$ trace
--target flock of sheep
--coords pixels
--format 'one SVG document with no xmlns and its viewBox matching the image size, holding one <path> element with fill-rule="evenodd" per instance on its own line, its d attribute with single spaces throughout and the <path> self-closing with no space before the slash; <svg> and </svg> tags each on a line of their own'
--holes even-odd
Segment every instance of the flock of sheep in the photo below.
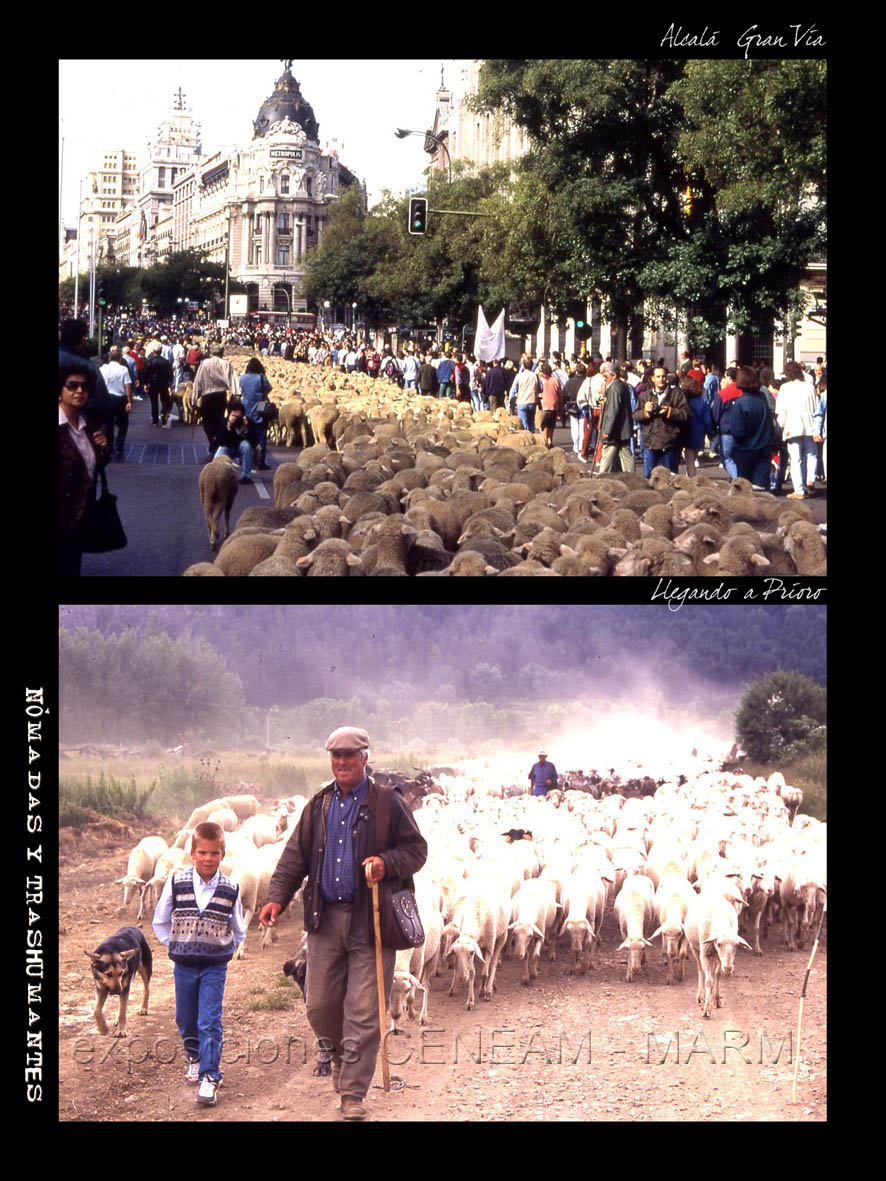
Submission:
<svg viewBox="0 0 886 1181">
<path fill-rule="evenodd" d="M 650 478 L 620 472 L 596 476 L 559 448 L 547 449 L 541 436 L 528 433 L 506 410 L 475 412 L 469 404 L 431 398 L 361 374 L 325 376 L 310 367 L 267 361 L 287 445 L 304 444 L 296 462 L 279 464 L 274 473 L 274 506 L 249 506 L 231 527 L 231 515 L 239 484 L 232 462 L 221 458 L 205 465 L 200 477 L 200 496 L 212 550 L 224 541 L 214 561 L 196 562 L 183 572 L 189 576 L 418 575 L 816 576 L 826 574 L 826 541 L 808 504 L 753 491 L 747 480 L 717 481 L 654 469 Z M 279 396 L 280 382 L 298 382 L 305 395 Z"/>
<path fill-rule="evenodd" d="M 761 941 L 777 923 L 785 948 L 802 949 L 818 926 L 826 900 L 826 825 L 797 811 L 803 796 L 776 772 L 766 779 L 728 773 L 700 764 L 694 774 L 666 779 L 652 797 L 595 799 L 589 792 L 567 788 L 538 797 L 490 787 L 488 774 L 440 774 L 442 793 L 425 795 L 417 820 L 430 848 L 427 863 L 415 877 L 416 896 L 427 939 L 422 947 L 398 952 L 388 1018 L 393 1027 L 404 1013 L 427 1024 L 432 977 L 450 968 L 449 996 L 464 990 L 468 1010 L 475 1008 L 477 987 L 483 999 L 491 1001 L 502 957 L 522 963 L 522 983 L 529 986 L 537 978 L 543 951 L 549 963 L 563 953 L 568 976 L 593 970 L 607 911 L 615 914 L 626 959 L 626 982 L 648 976 L 647 951 L 659 938 L 669 986 L 684 979 L 685 961 L 691 954 L 698 974 L 697 999 L 706 1018 L 720 1005 L 720 976 L 732 974 L 738 948 L 762 956 Z M 132 851 L 125 877 L 122 913 L 135 893 L 140 896 L 139 919 L 150 915 L 170 871 L 189 862 L 190 830 L 204 819 L 221 823 L 226 833 L 225 872 L 239 885 L 247 927 L 264 903 L 274 866 L 307 801 L 299 796 L 276 801 L 267 815 L 254 794 L 239 794 L 213 800 L 194 811 L 169 849 L 160 837 L 147 837 Z M 278 938 L 274 927 L 262 932 L 261 947 Z"/>
</svg>

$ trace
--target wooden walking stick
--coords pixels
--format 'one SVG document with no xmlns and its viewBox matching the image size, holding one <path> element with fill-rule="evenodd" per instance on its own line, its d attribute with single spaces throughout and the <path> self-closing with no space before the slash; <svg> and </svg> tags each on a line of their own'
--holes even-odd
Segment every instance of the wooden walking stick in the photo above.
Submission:
<svg viewBox="0 0 886 1181">
<path fill-rule="evenodd" d="M 807 984 L 819 942 L 820 935 L 826 910 L 826 899 L 825 899 L 806 971 L 801 992 L 801 998 L 798 1016 L 796 1056 L 792 1090 L 792 1103 L 797 1103 L 796 1095 L 800 1056 L 800 1043 L 802 1020 Z"/>
<path fill-rule="evenodd" d="M 385 1031 L 386 1006 L 385 1001 L 382 959 L 378 894 L 378 886 L 372 877 L 372 861 L 365 866 L 367 885 L 371 888 L 372 896 L 375 939 L 377 985 L 380 1039 L 382 1054 L 383 1076 L 385 1093 L 390 1091 L 390 1072 L 387 1051 Z"/>
</svg>

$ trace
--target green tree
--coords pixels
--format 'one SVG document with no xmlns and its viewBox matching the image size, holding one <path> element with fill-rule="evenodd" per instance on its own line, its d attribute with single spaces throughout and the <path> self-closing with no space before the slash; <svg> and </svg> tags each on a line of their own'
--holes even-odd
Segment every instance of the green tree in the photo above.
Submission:
<svg viewBox="0 0 886 1181">
<path fill-rule="evenodd" d="M 797 754 L 800 746 L 811 741 L 812 746 L 824 740 L 826 734 L 827 704 L 826 690 L 801 674 L 780 669 L 751 683 L 743 696 L 736 717 L 736 741 L 751 758 L 763 763 Z"/>
</svg>

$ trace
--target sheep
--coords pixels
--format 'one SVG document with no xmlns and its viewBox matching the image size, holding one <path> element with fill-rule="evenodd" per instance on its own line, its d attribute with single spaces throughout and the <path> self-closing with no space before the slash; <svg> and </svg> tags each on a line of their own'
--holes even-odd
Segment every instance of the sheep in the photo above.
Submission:
<svg viewBox="0 0 886 1181">
<path fill-rule="evenodd" d="M 297 559 L 296 565 L 309 576 L 341 576 L 351 573 L 357 573 L 361 563 L 360 558 L 346 541 L 339 539 L 327 539 L 309 553 Z"/>
<path fill-rule="evenodd" d="M 235 532 L 223 545 L 215 561 L 224 574 L 232 577 L 247 576 L 258 563 L 273 555 L 280 539 L 280 534 L 276 532 L 248 532 L 244 530 Z"/>
<path fill-rule="evenodd" d="M 218 548 L 221 518 L 223 511 L 225 518 L 225 537 L 231 537 L 231 510 L 238 491 L 239 481 L 230 458 L 226 456 L 219 456 L 204 466 L 199 478 L 199 494 L 209 537 L 210 548 L 214 551 Z"/>
<path fill-rule="evenodd" d="M 182 867 L 187 862 L 191 862 L 190 849 L 178 848 L 173 847 L 159 857 L 154 867 L 153 875 L 150 880 L 146 882 L 142 890 L 142 899 L 140 909 L 140 914 L 144 913 L 145 908 L 152 911 L 158 901 L 170 873 Z"/>
<path fill-rule="evenodd" d="M 484 1000 L 490 1001 L 495 987 L 495 977 L 507 934 L 508 915 L 503 894 L 495 890 L 484 890 L 478 881 L 455 903 L 452 920 L 447 926 L 455 937 L 448 945 L 446 956 L 453 964 L 453 975 L 448 995 L 453 996 L 457 983 L 468 983 L 468 994 L 466 1008 L 470 1011 L 475 1007 L 475 957 L 480 960 L 482 967 L 481 994 Z"/>
<path fill-rule="evenodd" d="M 417 884 L 416 891 L 416 901 L 425 932 L 425 942 L 418 948 L 407 949 L 397 953 L 389 1010 L 393 1028 L 405 1007 L 411 1019 L 415 1019 L 415 993 L 417 988 L 423 994 L 418 1019 L 420 1027 L 428 1024 L 428 999 L 430 988 L 430 980 L 436 970 L 440 954 L 442 929 L 442 917 L 438 906 L 434 904 L 428 891 Z"/>
<path fill-rule="evenodd" d="M 685 961 L 688 951 L 683 925 L 688 908 L 696 896 L 692 886 L 686 877 L 679 873 L 671 872 L 663 875 L 655 893 L 654 906 L 660 924 L 649 938 L 662 937 L 662 953 L 667 962 L 667 985 L 671 986 L 674 981 L 674 966 L 677 965 L 677 977 L 681 982 L 684 978 Z"/>
<path fill-rule="evenodd" d="M 226 832 L 232 832 L 237 828 L 239 821 L 236 813 L 228 807 L 225 807 L 212 811 L 207 818 L 207 823 L 213 823 L 217 824 Z"/>
<path fill-rule="evenodd" d="M 116 884 L 121 884 L 124 888 L 123 903 L 114 913 L 119 916 L 127 912 L 130 899 L 137 891 L 140 902 L 137 921 L 143 917 L 143 894 L 146 884 L 153 875 L 155 866 L 158 860 L 168 849 L 166 841 L 158 835 L 142 839 L 129 855 L 126 873 L 122 878 L 116 880 Z"/>
<path fill-rule="evenodd" d="M 397 514 L 386 518 L 371 529 L 366 539 L 378 546 L 374 574 L 407 574 L 408 551 L 418 535 L 418 530 L 401 515 Z"/>
<path fill-rule="evenodd" d="M 716 892 L 704 889 L 690 904 L 684 925 L 685 934 L 698 971 L 697 1001 L 703 1006 L 703 1016 L 710 1018 L 714 1007 L 720 1008 L 719 982 L 721 973 L 729 976 L 733 973 L 735 952 L 738 946 L 750 947 L 738 932 L 738 917 L 733 906 Z"/>
<path fill-rule="evenodd" d="M 626 555 L 617 562 L 614 571 L 615 576 L 690 576 L 694 573 L 691 560 L 670 542 L 659 536 L 649 536 L 631 545 Z"/>
<path fill-rule="evenodd" d="M 275 817 L 259 814 L 246 818 L 241 827 L 240 832 L 249 838 L 257 848 L 277 842 L 279 835 L 278 825 Z"/>
<path fill-rule="evenodd" d="M 784 548 L 793 560 L 798 574 L 805 576 L 824 576 L 827 572 L 827 564 L 825 544 L 817 526 L 807 521 L 795 521 L 783 533 Z"/>
<path fill-rule="evenodd" d="M 513 933 L 514 942 L 513 952 L 516 959 L 524 961 L 522 983 L 528 985 L 531 979 L 537 978 L 541 944 L 553 934 L 557 915 L 556 888 L 552 882 L 532 878 L 525 881 L 512 898 L 512 920 L 507 929 Z"/>
<path fill-rule="evenodd" d="M 618 919 L 623 940 L 618 949 L 628 951 L 626 982 L 631 983 L 635 975 L 645 963 L 646 956 L 645 947 L 652 945 L 643 932 L 652 915 L 654 900 L 654 887 L 651 879 L 641 874 L 630 874 L 624 881 L 615 899 L 614 909 Z"/>
<path fill-rule="evenodd" d="M 568 974 L 586 974 L 588 967 L 592 966 L 602 924 L 606 893 L 603 877 L 592 865 L 585 863 L 575 869 L 562 887 L 562 902 L 563 916 L 557 936 L 567 935 L 573 952 L 573 966 L 567 969 Z"/>
<path fill-rule="evenodd" d="M 244 919 L 244 927 L 247 931 L 251 920 L 261 907 L 260 897 L 262 869 L 257 859 L 248 856 L 238 859 L 231 872 L 230 880 L 240 888 L 240 901 Z M 235 958 L 242 959 L 246 957 L 246 941 L 244 937 L 235 954 Z"/>
</svg>

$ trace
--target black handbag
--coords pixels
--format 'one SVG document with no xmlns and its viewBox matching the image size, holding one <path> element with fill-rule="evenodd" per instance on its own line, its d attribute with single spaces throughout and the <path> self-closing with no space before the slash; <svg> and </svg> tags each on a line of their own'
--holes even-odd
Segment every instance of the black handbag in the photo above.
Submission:
<svg viewBox="0 0 886 1181">
<path fill-rule="evenodd" d="M 109 491 L 105 472 L 102 468 L 100 475 L 102 486 L 101 495 L 88 506 L 81 529 L 81 548 L 83 552 L 92 553 L 108 552 L 124 548 L 128 543 L 116 505 L 117 497 Z"/>
<path fill-rule="evenodd" d="M 396 878 L 384 878 L 378 885 L 379 911 L 379 923 L 382 946 L 390 949 L 403 950 L 421 946 L 426 940 L 413 890 L 413 882 L 411 877 L 404 882 Z M 376 845 L 382 850 L 386 844 L 389 831 L 391 803 L 393 788 L 378 786 L 379 796 L 379 807 L 376 816 Z"/>
</svg>

